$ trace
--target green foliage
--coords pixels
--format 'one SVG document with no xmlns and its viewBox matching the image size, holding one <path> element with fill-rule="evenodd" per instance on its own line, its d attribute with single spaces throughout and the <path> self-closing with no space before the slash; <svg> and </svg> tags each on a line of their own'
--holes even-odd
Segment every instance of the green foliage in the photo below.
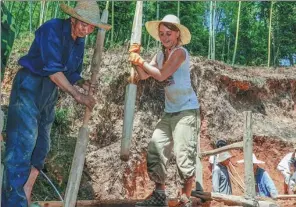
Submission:
<svg viewBox="0 0 296 207">
<path fill-rule="evenodd" d="M 70 123 L 69 115 L 70 113 L 68 109 L 59 108 L 55 113 L 55 120 L 53 126 L 58 129 L 62 129 L 60 131 L 60 133 L 67 133 L 68 130 L 69 132 L 70 126 L 71 121 Z"/>
<path fill-rule="evenodd" d="M 4 70 L 8 60 L 10 53 L 11 53 L 14 40 L 15 36 L 15 28 L 14 19 L 13 19 L 11 14 L 4 4 L 5 3 L 1 2 L 1 77 L 3 77 L 4 73 L 5 70 Z"/>
<path fill-rule="evenodd" d="M 235 64 L 246 65 L 267 65 L 268 30 L 270 9 L 271 2 L 257 1 L 242 2 L 241 18 L 240 20 L 238 40 L 236 60 Z M 271 61 L 272 65 L 276 66 L 280 64 L 281 59 L 287 59 L 293 66 L 296 47 L 296 41 L 295 37 L 296 27 L 296 2 L 275 1 L 274 8 L 271 35 Z M 16 21 L 16 34 L 18 39 L 24 32 L 28 32 L 31 24 L 32 33 L 38 28 L 41 23 L 55 17 L 60 18 L 66 18 L 69 16 L 61 11 L 59 4 L 63 2 L 68 4 L 74 8 L 76 1 L 46 1 L 44 5 L 41 1 L 29 1 L 25 2 L 13 1 L 5 1 L 4 3 L 8 9 L 12 14 Z M 198 55 L 207 56 L 209 44 L 209 27 L 210 3 L 207 1 L 180 1 L 180 15 L 181 23 L 188 27 L 192 35 L 191 43 L 186 46 L 193 55 Z M 216 6 L 216 17 L 214 22 L 215 34 L 215 55 L 216 59 L 230 63 L 233 55 L 235 42 L 238 2 L 221 1 L 217 1 Z M 111 31 L 106 32 L 105 45 L 106 48 L 123 45 L 130 40 L 131 34 L 131 30 L 134 16 L 136 1 L 114 1 L 114 32 L 113 43 L 111 40 Z M 177 15 L 178 9 L 178 1 L 144 1 L 142 39 L 142 45 L 146 48 L 159 45 L 147 32 L 144 25 L 146 21 L 156 20 L 157 14 L 157 2 L 159 5 L 159 19 L 161 19 L 167 14 L 173 14 Z M 87 38 L 87 47 L 94 47 L 96 39 L 96 31 Z M 101 11 L 105 10 L 106 1 L 97 1 Z M 108 23 L 111 24 L 111 6 L 109 6 L 109 16 Z"/>
</svg>

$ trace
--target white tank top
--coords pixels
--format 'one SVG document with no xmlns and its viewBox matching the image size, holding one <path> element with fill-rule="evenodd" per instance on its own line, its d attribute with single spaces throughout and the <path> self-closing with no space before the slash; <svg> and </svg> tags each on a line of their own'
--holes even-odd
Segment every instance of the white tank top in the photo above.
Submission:
<svg viewBox="0 0 296 207">
<path fill-rule="evenodd" d="M 190 60 L 188 51 L 183 47 L 177 47 L 173 49 L 168 58 L 168 60 L 170 59 L 172 54 L 178 49 L 184 50 L 186 54 L 186 58 L 179 68 L 165 81 L 165 112 L 170 113 L 178 112 L 186 110 L 195 109 L 199 109 L 199 103 L 196 95 L 193 89 L 191 84 L 190 73 Z M 157 54 L 156 59 L 158 67 L 161 71 L 163 65 L 164 55 L 162 51 L 159 51 Z"/>
</svg>

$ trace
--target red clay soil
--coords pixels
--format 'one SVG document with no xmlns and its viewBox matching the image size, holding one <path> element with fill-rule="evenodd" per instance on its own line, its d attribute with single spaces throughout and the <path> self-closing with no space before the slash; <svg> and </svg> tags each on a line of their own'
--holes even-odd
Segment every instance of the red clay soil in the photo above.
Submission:
<svg viewBox="0 0 296 207">
<path fill-rule="evenodd" d="M 253 149 L 254 153 L 258 159 L 263 161 L 266 163 L 259 165 L 268 172 L 270 176 L 273 180 L 278 190 L 279 194 L 284 194 L 284 190 L 283 183 L 284 183 L 282 174 L 276 169 L 277 165 L 283 157 L 293 149 L 290 143 L 284 141 L 262 137 L 254 137 L 254 142 Z M 240 179 L 244 182 L 244 164 L 238 164 L 237 161 L 243 159 L 243 150 L 231 150 L 232 157 L 231 161 L 237 172 L 235 175 L 236 179 L 242 178 Z M 211 192 L 212 187 L 211 178 L 211 173 L 209 168 L 204 167 L 203 172 L 204 191 Z M 282 207 L 289 207 L 296 206 L 296 197 L 295 199 L 280 200 L 276 202 Z M 213 149 L 210 145 L 210 140 L 206 137 L 202 137 L 201 142 L 201 148 L 205 151 Z M 232 183 L 233 193 L 235 195 L 244 195 L 244 194 L 240 187 L 236 183 Z M 210 206 L 224 206 L 224 203 L 212 202 Z M 203 162 L 203 166 L 208 166 L 208 158 L 206 158 L 201 162 Z M 202 123 L 202 128 L 205 128 L 205 122 Z"/>
</svg>

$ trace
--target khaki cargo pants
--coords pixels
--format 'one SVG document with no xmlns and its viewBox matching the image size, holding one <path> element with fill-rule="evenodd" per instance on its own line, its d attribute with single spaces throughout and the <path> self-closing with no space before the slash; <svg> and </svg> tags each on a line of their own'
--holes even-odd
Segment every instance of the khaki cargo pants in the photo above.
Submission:
<svg viewBox="0 0 296 207">
<path fill-rule="evenodd" d="M 194 109 L 192 110 L 187 110 L 175 113 L 165 113 L 159 121 L 154 132 L 151 140 L 148 146 L 147 164 L 148 172 L 151 180 L 157 183 L 165 184 L 166 174 L 167 176 L 167 171 L 166 167 L 169 160 L 172 155 L 173 150 L 176 157 L 176 161 L 178 172 L 180 176 L 182 186 L 189 177 L 195 176 L 196 164 L 197 137 L 200 129 L 200 114 L 199 109 Z"/>
</svg>

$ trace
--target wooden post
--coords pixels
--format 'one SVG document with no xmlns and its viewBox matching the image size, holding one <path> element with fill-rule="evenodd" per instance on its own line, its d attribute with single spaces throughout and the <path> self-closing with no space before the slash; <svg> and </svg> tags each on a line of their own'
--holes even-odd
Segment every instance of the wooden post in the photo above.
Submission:
<svg viewBox="0 0 296 207">
<path fill-rule="evenodd" d="M 244 156 L 245 176 L 245 188 L 246 186 L 245 197 L 248 199 L 254 199 L 256 195 L 255 188 L 255 184 L 253 168 L 253 162 L 252 158 L 253 150 L 253 143 L 252 124 L 252 112 L 250 111 L 246 111 L 248 112 L 244 112 L 245 121 L 244 122 Z"/>
<path fill-rule="evenodd" d="M 203 191 L 203 168 L 200 156 L 197 156 L 196 159 L 196 191 Z M 200 153 L 201 151 L 200 144 L 201 146 L 200 133 L 200 124 L 201 126 L 200 117 L 200 110 L 197 110 L 197 129 L 199 129 L 197 137 L 197 155 L 201 154 Z"/>
<path fill-rule="evenodd" d="M 64 201 L 64 207 L 73 207 L 76 205 L 76 201 L 78 193 L 85 160 L 87 146 L 89 139 L 89 134 L 88 123 L 91 117 L 91 111 L 87 108 L 86 108 L 83 121 L 83 125 L 80 127 L 77 141 L 76 142 L 75 150 L 70 172 L 67 185 Z M 103 45 L 105 37 L 105 29 L 99 29 L 97 36 L 96 42 L 96 46 L 93 57 L 92 62 L 91 68 L 92 72 L 91 78 L 91 82 L 93 85 L 96 81 L 99 71 L 100 65 L 102 59 Z M 108 7 L 103 12 L 101 19 L 102 23 L 107 23 L 108 15 Z M 93 95 L 90 90 L 89 95 Z"/>
<path fill-rule="evenodd" d="M 131 144 L 132 137 L 132 133 L 134 117 L 135 108 L 136 96 L 137 87 L 135 79 L 135 74 L 136 72 L 133 65 L 133 67 L 131 67 L 130 78 L 130 82 L 126 88 L 125 95 L 124 118 L 122 135 L 121 144 L 120 159 L 124 161 L 128 161 L 129 157 L 129 153 Z M 135 15 L 134 17 L 132 31 L 130 44 L 141 44 L 142 24 L 143 2 L 141 1 L 137 1 L 136 6 Z"/>
</svg>

